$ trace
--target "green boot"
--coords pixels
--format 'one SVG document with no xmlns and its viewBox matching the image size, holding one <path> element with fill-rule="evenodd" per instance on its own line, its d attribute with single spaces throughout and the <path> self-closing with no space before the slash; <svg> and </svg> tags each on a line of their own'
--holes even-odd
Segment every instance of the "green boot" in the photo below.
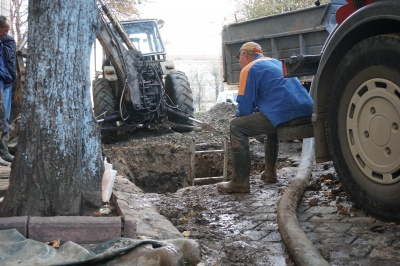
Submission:
<svg viewBox="0 0 400 266">
<path fill-rule="evenodd" d="M 237 149 L 232 149 L 232 154 L 231 152 L 232 157 L 233 173 L 231 180 L 227 182 L 223 182 L 217 185 L 218 191 L 225 194 L 228 193 L 250 193 L 250 182 L 249 180 L 251 163 L 250 162 L 250 152 L 242 148 Z"/>
<path fill-rule="evenodd" d="M 12 162 L 14 158 L 9 152 L 8 147 L 9 137 L 8 133 L 6 133 L 1 136 L 0 145 L 0 157 L 4 160 L 8 162 Z M 0 165 L 2 165 L 1 162 L 0 160 Z"/>
<path fill-rule="evenodd" d="M 261 174 L 261 180 L 263 180 L 269 183 L 275 183 L 278 181 L 277 178 L 276 166 L 278 155 L 279 146 L 279 142 L 277 139 L 277 135 L 275 134 L 268 134 L 266 139 L 264 140 L 265 152 L 265 169 Z"/>
<path fill-rule="evenodd" d="M 0 157 L 0 166 L 8 166 L 11 164 L 9 163 L 8 162 L 4 160 Z"/>
</svg>

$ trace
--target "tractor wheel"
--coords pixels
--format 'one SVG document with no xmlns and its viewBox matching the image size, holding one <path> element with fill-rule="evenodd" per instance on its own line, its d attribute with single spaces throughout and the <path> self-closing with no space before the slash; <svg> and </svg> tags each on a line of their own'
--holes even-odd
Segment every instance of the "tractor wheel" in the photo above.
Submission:
<svg viewBox="0 0 400 266">
<path fill-rule="evenodd" d="M 115 97 L 111 87 L 108 80 L 103 78 L 99 78 L 93 81 L 92 90 L 93 101 L 94 107 L 94 113 L 96 117 L 100 115 L 105 113 L 107 114 L 111 114 L 115 112 Z M 101 133 L 102 137 L 102 141 L 108 143 L 112 143 L 116 141 L 117 133 L 116 131 L 103 131 L 103 129 Z M 106 128 L 111 125 L 112 127 L 116 126 L 116 122 L 101 122 L 100 125 L 101 128 Z"/>
<path fill-rule="evenodd" d="M 330 90 L 330 96 L 328 108 L 328 123 L 327 128 L 328 142 L 334 165 L 344 187 L 354 202 L 359 206 L 372 215 L 383 220 L 400 222 L 400 63 L 400 35 L 382 35 L 368 38 L 358 44 L 345 55 L 338 66 Z"/>
<path fill-rule="evenodd" d="M 172 102 L 172 104 L 180 110 L 185 112 L 192 117 L 194 113 L 193 102 L 193 97 L 187 77 L 184 72 L 179 71 L 166 75 L 165 86 L 165 92 Z M 188 121 L 178 117 L 169 114 L 168 119 L 172 122 L 178 124 L 191 126 L 192 124 Z M 190 131 L 184 128 L 174 128 L 174 130 L 181 132 Z"/>
</svg>

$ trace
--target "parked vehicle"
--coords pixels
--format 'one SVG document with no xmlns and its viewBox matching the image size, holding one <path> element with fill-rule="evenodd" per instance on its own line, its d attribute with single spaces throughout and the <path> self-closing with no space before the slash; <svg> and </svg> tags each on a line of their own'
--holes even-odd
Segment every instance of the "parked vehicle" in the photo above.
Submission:
<svg viewBox="0 0 400 266">
<path fill-rule="evenodd" d="M 224 90 L 226 91 L 221 91 L 218 95 L 217 99 L 217 103 L 221 103 L 225 102 L 232 103 L 232 104 L 237 105 L 236 98 L 237 100 L 238 90 Z"/>
<path fill-rule="evenodd" d="M 316 53 L 294 51 L 281 57 L 286 76 L 313 76 L 310 93 L 315 101 L 313 119 L 315 145 L 315 158 L 317 162 L 332 161 L 344 187 L 355 203 L 373 216 L 386 220 L 400 222 L 400 41 L 400 2 L 391 0 L 352 0 L 338 9 L 336 15 L 337 25 L 328 36 L 321 51 Z M 248 36 L 247 39 L 232 46 L 232 52 L 237 51 L 243 41 L 252 40 L 259 41 Z M 223 65 L 228 69 L 238 64 L 232 55 L 230 65 Z M 266 23 L 263 28 L 268 28 Z M 279 36 L 284 34 L 275 33 Z"/>
<path fill-rule="evenodd" d="M 235 23 L 224 26 L 222 32 L 222 45 L 223 71 L 224 81 L 228 84 L 238 84 L 241 69 L 235 56 L 242 45 L 248 41 L 254 41 L 260 44 L 264 51 L 264 55 L 270 57 L 277 59 L 287 58 L 293 55 L 301 54 L 314 55 L 320 53 L 330 33 L 336 25 L 335 13 L 338 8 L 347 2 L 344 0 L 333 0 L 331 3 L 298 10 L 259 18 L 238 23 Z M 311 84 L 312 76 L 303 76 L 299 79 L 308 90 Z"/>
</svg>

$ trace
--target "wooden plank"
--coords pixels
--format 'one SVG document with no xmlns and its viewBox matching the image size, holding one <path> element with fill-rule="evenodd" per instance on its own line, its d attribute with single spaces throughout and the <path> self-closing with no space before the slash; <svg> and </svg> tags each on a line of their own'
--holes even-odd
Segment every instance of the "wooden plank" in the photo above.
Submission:
<svg viewBox="0 0 400 266">
<path fill-rule="evenodd" d="M 194 181 L 194 185 L 203 185 L 214 184 L 220 182 L 221 182 L 225 179 L 224 178 L 223 176 L 220 176 L 216 177 L 211 177 L 195 178 Z"/>
<path fill-rule="evenodd" d="M 203 154 L 218 153 L 222 153 L 225 151 L 223 150 L 207 150 L 203 151 L 195 151 L 195 154 Z"/>
<path fill-rule="evenodd" d="M 191 146 L 191 165 L 190 170 L 191 168 L 190 178 L 190 182 L 191 186 L 194 186 L 195 172 L 195 141 L 192 141 Z"/>
<path fill-rule="evenodd" d="M 224 144 L 224 154 L 223 171 L 223 180 L 226 181 L 227 181 L 227 170 L 228 164 L 227 166 L 228 160 L 228 144 L 229 140 L 226 138 L 225 137 Z"/>
<path fill-rule="evenodd" d="M 277 129 L 277 136 L 278 140 L 286 140 L 284 141 L 293 140 L 301 140 L 301 139 L 314 137 L 314 133 L 313 126 L 312 124 L 306 124 L 308 125 L 303 125 L 286 127 L 282 127 Z"/>
</svg>

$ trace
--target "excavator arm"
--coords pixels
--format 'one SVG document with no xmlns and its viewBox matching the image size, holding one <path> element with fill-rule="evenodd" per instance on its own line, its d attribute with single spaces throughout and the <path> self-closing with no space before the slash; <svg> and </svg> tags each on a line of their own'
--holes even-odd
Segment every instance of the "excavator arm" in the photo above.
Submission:
<svg viewBox="0 0 400 266">
<path fill-rule="evenodd" d="M 127 36 L 118 20 L 113 15 L 105 4 L 99 0 L 99 5 L 98 10 L 100 17 L 100 29 L 97 35 L 97 38 L 114 68 L 119 81 L 121 82 L 120 86 L 126 88 L 123 96 L 126 101 L 131 101 L 135 109 L 141 109 L 142 107 L 140 90 L 139 85 L 138 73 L 137 70 L 142 56 L 141 52 L 137 50 Z M 117 31 L 113 31 L 111 27 L 115 28 Z M 124 46 L 124 43 L 128 48 L 127 50 Z M 115 32 L 119 34 L 119 39 Z M 104 73 L 107 74 L 114 74 L 112 73 Z"/>
</svg>

